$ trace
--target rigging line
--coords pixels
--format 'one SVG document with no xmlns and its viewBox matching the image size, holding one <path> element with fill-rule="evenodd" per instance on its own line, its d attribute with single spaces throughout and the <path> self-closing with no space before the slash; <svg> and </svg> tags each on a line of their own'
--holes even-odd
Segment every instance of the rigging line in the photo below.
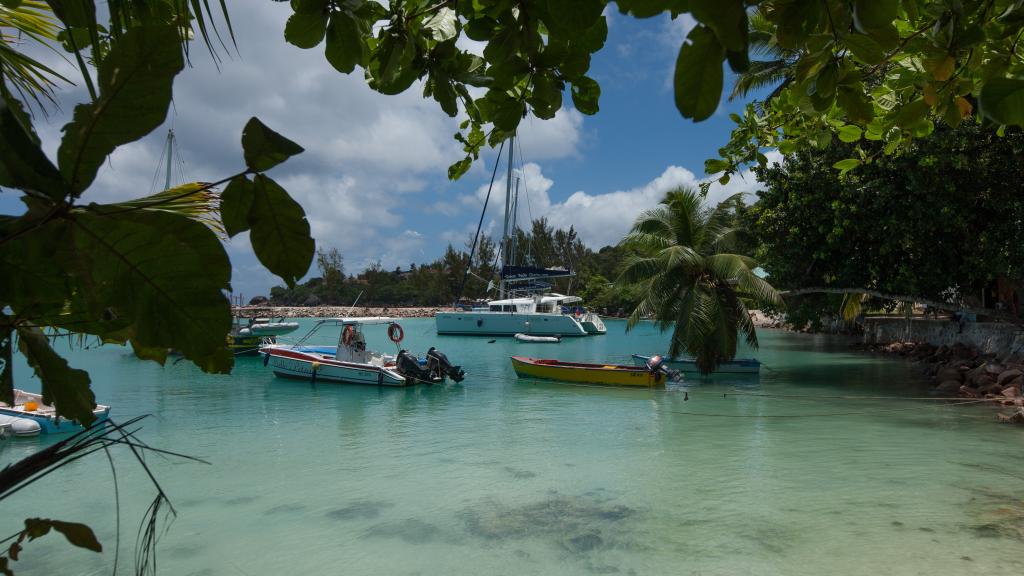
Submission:
<svg viewBox="0 0 1024 576">
<path fill-rule="evenodd" d="M 503 141 L 499 149 L 494 168 L 483 207 L 474 239 L 464 275 L 460 286 L 457 300 L 463 296 L 465 286 L 468 274 L 471 268 L 474 255 L 479 238 L 480 232 L 493 187 L 494 182 L 505 142 Z"/>
<path fill-rule="evenodd" d="M 156 164 L 156 168 L 151 183 L 150 193 L 152 194 L 156 192 L 157 182 L 162 168 L 164 163 L 165 153 L 166 155 L 167 151 L 166 139 L 164 143 L 161 147 L 161 152 L 158 160 Z"/>
</svg>

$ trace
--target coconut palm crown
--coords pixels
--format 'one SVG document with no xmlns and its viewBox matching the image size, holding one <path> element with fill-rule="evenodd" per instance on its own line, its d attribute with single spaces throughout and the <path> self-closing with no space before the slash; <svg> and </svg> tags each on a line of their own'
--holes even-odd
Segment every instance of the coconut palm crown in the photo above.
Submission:
<svg viewBox="0 0 1024 576">
<path fill-rule="evenodd" d="M 738 338 L 741 333 L 750 346 L 756 348 L 758 344 L 756 332 L 748 311 L 749 304 L 782 306 L 781 296 L 768 282 L 754 274 L 755 262 L 749 257 L 731 253 L 740 230 L 733 226 L 729 208 L 740 201 L 740 194 L 734 195 L 713 208 L 704 206 L 703 195 L 691 188 L 680 188 L 669 192 L 658 206 L 641 214 L 621 243 L 634 249 L 637 254 L 626 261 L 618 280 L 621 285 L 633 285 L 641 287 L 643 298 L 628 319 L 627 331 L 643 319 L 651 318 L 658 322 L 663 331 L 673 328 L 669 352 L 670 356 L 688 355 L 693 357 L 702 373 L 712 372 L 721 362 L 735 358 Z"/>
</svg>

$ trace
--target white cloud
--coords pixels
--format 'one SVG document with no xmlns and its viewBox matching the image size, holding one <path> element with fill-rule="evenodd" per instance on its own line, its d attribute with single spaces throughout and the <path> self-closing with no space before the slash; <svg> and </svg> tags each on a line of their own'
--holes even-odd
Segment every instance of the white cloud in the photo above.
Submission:
<svg viewBox="0 0 1024 576">
<path fill-rule="evenodd" d="M 575 228 L 584 242 L 593 249 L 616 243 L 626 234 L 634 221 L 642 212 L 655 206 L 669 190 L 684 186 L 697 188 L 703 181 L 688 169 L 678 166 L 670 166 L 660 175 L 646 184 L 632 189 L 593 194 L 583 191 L 576 191 L 560 202 L 552 202 L 549 192 L 556 187 L 554 182 L 543 174 L 540 165 L 528 163 L 521 173 L 530 195 L 529 205 L 524 199 L 520 200 L 519 222 L 526 223 L 530 222 L 529 206 L 533 218 L 546 217 L 555 228 Z M 709 187 L 706 202 L 716 204 L 734 193 L 752 193 L 760 187 L 752 173 L 748 170 L 733 177 L 725 187 L 715 182 Z M 781 160 L 781 155 L 774 151 L 767 154 L 772 164 Z M 753 194 L 744 197 L 746 202 L 753 202 Z"/>
</svg>

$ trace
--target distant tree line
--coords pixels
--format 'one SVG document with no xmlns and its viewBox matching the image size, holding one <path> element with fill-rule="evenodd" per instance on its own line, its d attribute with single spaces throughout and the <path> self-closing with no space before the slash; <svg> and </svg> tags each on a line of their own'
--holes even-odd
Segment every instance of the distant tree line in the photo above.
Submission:
<svg viewBox="0 0 1024 576">
<path fill-rule="evenodd" d="M 387 270 L 378 262 L 360 272 L 346 275 L 342 253 L 336 248 L 318 248 L 316 259 L 319 275 L 292 287 L 276 286 L 270 290 L 270 304 L 286 306 L 351 305 L 359 296 L 359 305 L 378 306 L 445 306 L 462 298 L 470 300 L 496 298 L 500 270 L 499 243 L 484 233 L 479 240 L 470 266 L 471 238 L 461 250 L 449 244 L 442 256 L 431 262 Z M 517 229 L 508 243 L 516 264 L 541 267 L 566 267 L 574 272 L 574 277 L 557 279 L 553 282 L 552 291 L 581 296 L 589 307 L 602 310 L 609 314 L 628 314 L 639 300 L 636 288 L 617 288 L 612 285 L 631 249 L 617 246 L 607 246 L 595 251 L 584 245 L 574 228 L 556 229 L 543 217 L 532 221 L 528 230 Z"/>
</svg>

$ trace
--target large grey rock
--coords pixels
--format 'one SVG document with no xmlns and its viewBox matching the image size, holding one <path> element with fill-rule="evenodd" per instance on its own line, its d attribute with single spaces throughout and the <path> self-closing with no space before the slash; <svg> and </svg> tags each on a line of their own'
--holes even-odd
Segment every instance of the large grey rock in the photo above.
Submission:
<svg viewBox="0 0 1024 576">
<path fill-rule="evenodd" d="M 944 394 L 952 394 L 958 392 L 960 388 L 961 384 L 959 380 L 947 380 L 941 382 L 935 389 L 937 393 Z"/>
<path fill-rule="evenodd" d="M 1010 369 L 1002 372 L 998 375 L 997 382 L 999 384 L 1002 386 L 1006 386 L 1014 379 L 1024 375 L 1024 372 L 1018 369 Z"/>
<path fill-rule="evenodd" d="M 952 381 L 962 382 L 963 374 L 960 370 L 946 367 L 938 371 L 936 378 L 939 382 Z"/>
</svg>

